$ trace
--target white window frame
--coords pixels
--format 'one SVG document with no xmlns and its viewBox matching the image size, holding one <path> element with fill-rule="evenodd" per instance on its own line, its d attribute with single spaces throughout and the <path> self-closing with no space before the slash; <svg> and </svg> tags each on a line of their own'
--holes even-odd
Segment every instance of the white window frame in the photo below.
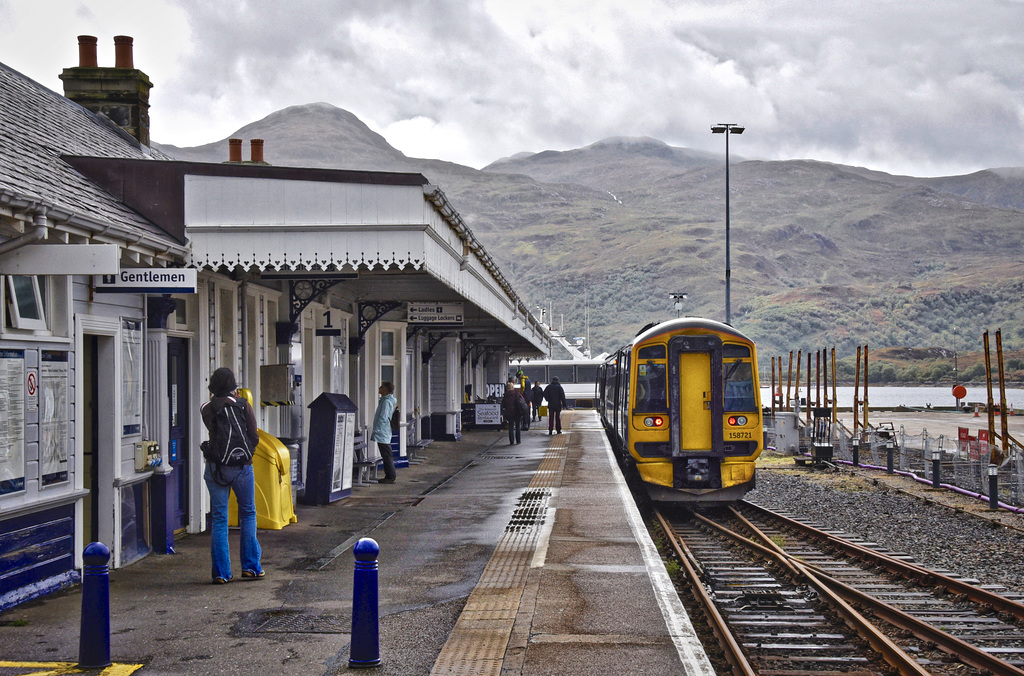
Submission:
<svg viewBox="0 0 1024 676">
<path fill-rule="evenodd" d="M 10 312 L 13 328 L 22 330 L 45 331 L 49 330 L 46 315 L 46 307 L 43 301 L 43 294 L 40 289 L 39 276 L 35 275 L 7 275 L 8 305 Z M 40 318 L 24 317 L 22 310 L 14 284 L 16 278 L 26 278 L 31 280 L 35 304 L 39 311 Z"/>
</svg>

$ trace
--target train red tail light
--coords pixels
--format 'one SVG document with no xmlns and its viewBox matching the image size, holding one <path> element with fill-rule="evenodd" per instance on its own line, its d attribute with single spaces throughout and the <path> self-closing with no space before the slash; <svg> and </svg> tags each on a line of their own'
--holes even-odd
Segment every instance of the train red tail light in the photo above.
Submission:
<svg viewBox="0 0 1024 676">
<path fill-rule="evenodd" d="M 730 416 L 728 419 L 728 424 L 731 426 L 742 426 L 746 425 L 748 421 L 746 416 Z"/>
<path fill-rule="evenodd" d="M 660 416 L 653 416 L 651 417 L 646 417 L 644 420 L 644 425 L 647 427 L 661 427 L 664 423 L 664 419 Z"/>
</svg>

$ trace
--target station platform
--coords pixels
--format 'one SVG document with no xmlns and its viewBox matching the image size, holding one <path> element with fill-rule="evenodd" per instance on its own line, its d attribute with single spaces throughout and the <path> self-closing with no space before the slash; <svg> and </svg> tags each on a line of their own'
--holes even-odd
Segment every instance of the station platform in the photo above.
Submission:
<svg viewBox="0 0 1024 676">
<path fill-rule="evenodd" d="M 370 670 L 377 674 L 714 674 L 629 494 L 594 411 L 565 411 L 563 434 L 548 437 L 545 420 L 522 434 L 522 444 L 510 446 L 506 431 L 467 431 L 460 442 L 433 442 L 423 462 L 400 470 L 396 484 L 358 487 L 352 496 L 326 506 L 296 505 L 298 522 L 278 531 L 259 531 L 267 577 L 257 581 L 240 580 L 236 531 L 231 534 L 235 580 L 229 585 L 211 585 L 208 534 L 179 538 L 175 555 L 153 555 L 111 574 L 111 669 L 86 672 L 116 674 L 340 674 L 348 670 L 353 572 L 352 546 L 362 537 L 372 537 L 380 545 L 380 667 Z M 81 587 L 0 613 L 0 675 L 42 673 L 46 663 L 71 668 L 78 658 Z M 76 673 L 55 667 L 44 673 Z"/>
</svg>

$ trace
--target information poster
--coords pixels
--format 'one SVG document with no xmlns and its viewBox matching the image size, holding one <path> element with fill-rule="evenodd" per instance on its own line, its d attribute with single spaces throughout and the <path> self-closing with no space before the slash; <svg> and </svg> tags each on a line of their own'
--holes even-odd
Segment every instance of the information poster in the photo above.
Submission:
<svg viewBox="0 0 1024 676">
<path fill-rule="evenodd" d="M 144 365 L 142 359 L 142 324 L 141 320 L 122 319 L 122 423 L 124 436 L 132 435 L 141 433 L 143 384 L 142 379 Z"/>
<path fill-rule="evenodd" d="M 353 431 L 354 414 L 347 412 L 337 412 L 336 417 L 336 424 L 334 436 L 333 469 L 331 492 L 334 493 L 351 487 L 351 482 L 353 446 Z"/>
<path fill-rule="evenodd" d="M 0 427 L 4 432 L 0 437 L 0 495 L 25 490 L 25 462 L 24 453 L 25 431 L 25 350 L 18 350 L 5 349 L 0 351 Z"/>
<path fill-rule="evenodd" d="M 67 351 L 42 351 L 39 378 L 39 456 L 41 481 L 44 486 L 68 481 L 69 363 Z"/>
</svg>

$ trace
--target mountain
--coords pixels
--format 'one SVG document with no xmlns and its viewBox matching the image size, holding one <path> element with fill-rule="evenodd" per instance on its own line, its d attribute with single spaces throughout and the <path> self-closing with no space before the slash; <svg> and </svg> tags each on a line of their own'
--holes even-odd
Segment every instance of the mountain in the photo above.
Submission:
<svg viewBox="0 0 1024 676">
<path fill-rule="evenodd" d="M 939 347 L 980 350 L 982 331 L 1001 327 L 1004 347 L 1024 345 L 1024 169 L 994 169 L 960 177 L 917 178 L 810 160 L 762 161 L 730 158 L 730 212 L 732 323 L 760 343 L 763 367 L 771 355 L 836 346 L 840 357 L 855 353 L 857 345 Z M 573 336 L 591 335 L 594 353 L 620 346 L 647 322 L 672 316 L 671 292 L 688 292 L 684 313 L 724 320 L 724 162 L 719 156 L 673 147 L 651 138 L 611 138 L 571 151 L 520 154 L 495 161 L 482 171 L 439 160 L 406 157 L 348 112 L 322 103 L 287 108 L 240 129 L 232 137 L 265 139 L 265 159 L 272 164 L 375 170 L 416 171 L 441 186 L 529 305 L 553 309 L 552 324 Z M 160 147 L 175 158 L 218 162 L 227 158 L 227 142 L 192 148 Z"/>
</svg>

